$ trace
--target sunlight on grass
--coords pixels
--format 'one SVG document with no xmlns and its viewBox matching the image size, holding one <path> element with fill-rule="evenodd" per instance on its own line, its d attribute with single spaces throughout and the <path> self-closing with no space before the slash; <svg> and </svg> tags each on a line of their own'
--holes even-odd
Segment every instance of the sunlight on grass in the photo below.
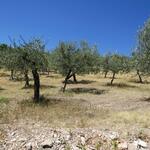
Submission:
<svg viewBox="0 0 150 150">
<path fill-rule="evenodd" d="M 9 102 L 8 98 L 2 97 L 0 97 L 0 104 L 4 104 L 2 103 L 7 104 L 9 103 Z"/>
<path fill-rule="evenodd" d="M 7 123 L 11 124 L 17 122 L 17 123 L 21 121 L 26 122 L 41 122 L 46 123 L 49 127 L 82 128 L 95 128 L 108 129 L 116 131 L 123 131 L 128 136 L 128 130 L 141 130 L 141 128 L 150 128 L 150 109 L 148 108 L 149 104 L 149 91 L 150 87 L 149 84 L 139 84 L 131 82 L 126 82 L 123 75 L 118 75 L 113 87 L 111 86 L 106 86 L 106 85 L 110 79 L 108 78 L 103 78 L 103 76 L 90 74 L 85 76 L 77 76 L 79 83 L 77 84 L 68 84 L 65 94 L 61 90 L 63 78 L 59 78 L 55 79 L 55 75 L 48 80 L 48 76 L 41 76 L 41 82 L 43 86 L 41 89 L 42 101 L 39 105 L 34 103 L 32 98 L 33 94 L 33 89 L 22 89 L 25 83 L 21 82 L 11 82 L 6 79 L 0 81 L 6 86 L 3 87 L 7 90 L 1 90 L 2 95 L 0 98 L 0 103 L 1 107 L 0 114 L 0 123 Z M 82 84 L 83 77 L 85 81 L 91 81 L 87 84 Z M 33 84 L 32 80 L 30 84 Z"/>
</svg>

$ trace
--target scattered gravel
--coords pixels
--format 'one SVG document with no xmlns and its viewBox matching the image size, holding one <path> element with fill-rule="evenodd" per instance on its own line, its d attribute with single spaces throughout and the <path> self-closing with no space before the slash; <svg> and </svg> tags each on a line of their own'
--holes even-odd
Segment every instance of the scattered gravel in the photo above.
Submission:
<svg viewBox="0 0 150 150">
<path fill-rule="evenodd" d="M 32 123 L 34 124 L 29 124 L 23 125 L 25 124 L 6 125 L 1 125 L 1 128 L 3 128 L 6 134 L 4 138 L 0 140 L 0 150 L 54 150 L 150 150 L 150 141 L 144 141 L 140 139 L 133 138 L 131 138 L 135 140 L 130 140 L 120 139 L 119 134 L 119 133 L 111 131 L 105 130 L 101 130 L 89 128 L 77 129 L 58 129 L 50 128 L 44 125 L 44 124 Z"/>
</svg>

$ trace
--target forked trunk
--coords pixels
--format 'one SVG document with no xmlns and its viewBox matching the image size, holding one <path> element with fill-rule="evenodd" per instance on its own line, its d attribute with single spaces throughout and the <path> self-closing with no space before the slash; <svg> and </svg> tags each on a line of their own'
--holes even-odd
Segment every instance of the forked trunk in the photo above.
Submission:
<svg viewBox="0 0 150 150">
<path fill-rule="evenodd" d="M 137 74 L 139 78 L 139 82 L 142 83 L 143 83 L 142 76 L 141 78 L 140 72 L 141 71 L 137 70 Z"/>
<path fill-rule="evenodd" d="M 112 77 L 111 84 L 112 85 L 115 78 L 115 72 L 114 72 Z"/>
<path fill-rule="evenodd" d="M 63 91 L 64 93 L 67 85 L 68 78 L 69 80 L 71 72 L 71 71 L 70 69 L 65 79 L 64 84 Z"/>
<path fill-rule="evenodd" d="M 75 83 L 77 83 L 76 74 L 74 72 L 73 77 L 73 79 Z"/>
<path fill-rule="evenodd" d="M 37 70 L 38 69 L 36 69 L 32 70 L 32 71 L 34 82 L 34 101 L 38 103 L 39 101 L 40 103 L 40 81 L 39 74 Z"/>
</svg>

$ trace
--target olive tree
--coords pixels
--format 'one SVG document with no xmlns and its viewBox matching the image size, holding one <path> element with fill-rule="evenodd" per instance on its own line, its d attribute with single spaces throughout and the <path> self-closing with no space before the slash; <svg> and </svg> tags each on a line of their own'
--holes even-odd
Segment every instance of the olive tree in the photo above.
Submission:
<svg viewBox="0 0 150 150">
<path fill-rule="evenodd" d="M 0 63 L 2 68 L 2 65 L 4 69 L 5 68 L 7 70 L 11 71 L 10 79 L 13 80 L 14 78 L 14 71 L 16 64 L 16 54 L 17 54 L 15 50 L 16 49 L 14 49 L 10 46 L 9 46 L 6 44 L 1 44 L 0 47 Z"/>
<path fill-rule="evenodd" d="M 112 78 L 110 84 L 112 85 L 116 75 L 117 74 L 120 72 L 128 72 L 130 70 L 129 59 L 128 57 L 119 55 L 118 54 L 115 54 L 111 55 L 109 60 L 108 63 L 109 67 L 109 71 L 111 71 L 113 73 Z"/>
<path fill-rule="evenodd" d="M 147 75 L 149 75 L 150 73 L 150 19 L 149 19 L 140 30 L 138 36 L 138 45 L 136 51 L 135 50 L 136 58 L 135 58 L 137 65 L 138 63 L 138 72 L 139 70 L 142 74 Z"/>
<path fill-rule="evenodd" d="M 18 59 L 18 49 L 15 47 L 9 46 L 11 47 L 8 47 L 7 51 L 5 64 L 5 68 L 11 72 L 10 79 L 10 80 L 14 80 L 14 74 L 16 70 L 17 72 L 17 67 L 19 63 L 17 57 Z"/>
<path fill-rule="evenodd" d="M 55 55 L 54 60 L 55 58 L 55 65 L 60 74 L 61 74 L 66 77 L 65 78 L 63 90 L 64 93 L 67 84 L 68 78 L 69 80 L 72 76 L 74 79 L 77 83 L 76 74 L 83 74 L 92 72 L 96 68 L 96 64 L 95 61 L 97 60 L 98 56 L 97 50 L 94 46 L 90 48 L 87 42 L 81 42 L 79 46 L 77 43 L 61 42 L 58 46 L 54 51 Z"/>
<path fill-rule="evenodd" d="M 46 57 L 48 62 L 47 71 L 49 76 L 49 73 L 50 71 L 57 72 L 57 68 L 55 64 L 56 64 L 55 60 L 57 53 L 54 51 L 50 52 L 48 52 L 46 53 Z"/>
<path fill-rule="evenodd" d="M 3 68 L 4 68 L 6 62 L 6 58 L 8 47 L 6 44 L 0 44 L 0 69 Z"/>
<path fill-rule="evenodd" d="M 18 71 L 18 65 L 21 63 L 18 61 L 19 53 L 20 51 L 18 49 L 15 45 L 15 43 L 13 46 L 9 46 L 5 44 L 2 44 L 0 47 L 0 64 L 2 64 L 4 69 L 8 71 L 11 71 L 10 79 L 13 80 L 14 80 L 14 72 Z"/>
<path fill-rule="evenodd" d="M 142 77 L 144 74 L 144 68 L 145 62 L 142 57 L 142 56 L 137 49 L 136 51 L 132 53 L 131 62 L 131 64 L 132 70 L 136 71 L 137 76 L 138 76 L 140 84 L 141 83 L 143 83 Z"/>
<path fill-rule="evenodd" d="M 17 64 L 17 68 L 24 71 L 31 71 L 33 76 L 34 84 L 34 101 L 36 102 L 40 102 L 40 80 L 39 71 L 40 71 L 48 65 L 47 60 L 45 54 L 45 46 L 42 40 L 38 38 L 34 38 L 27 42 L 22 42 L 24 43 L 19 46 L 18 47 L 18 60 L 16 61 L 20 62 Z"/>
</svg>

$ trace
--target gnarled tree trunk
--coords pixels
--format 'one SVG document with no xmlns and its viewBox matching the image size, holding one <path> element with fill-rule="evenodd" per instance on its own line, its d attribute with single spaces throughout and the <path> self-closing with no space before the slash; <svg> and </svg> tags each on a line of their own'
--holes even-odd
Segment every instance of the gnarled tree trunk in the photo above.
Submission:
<svg viewBox="0 0 150 150">
<path fill-rule="evenodd" d="M 139 78 L 139 82 L 142 83 L 143 83 L 142 76 L 141 78 L 140 72 L 141 71 L 137 70 L 137 74 Z"/>
<path fill-rule="evenodd" d="M 68 79 L 73 75 L 69 75 L 71 74 L 71 70 L 70 69 L 65 79 L 64 84 L 63 91 L 64 93 L 67 85 L 67 83 Z"/>
<path fill-rule="evenodd" d="M 33 69 L 32 72 L 34 80 L 34 101 L 38 103 L 39 101 L 40 103 L 40 81 L 39 74 L 37 70 L 38 69 Z"/>
<path fill-rule="evenodd" d="M 76 84 L 77 82 L 76 75 L 77 74 L 73 73 L 73 79 Z"/>
<path fill-rule="evenodd" d="M 104 77 L 105 79 L 107 77 L 108 71 L 106 71 Z"/>
<path fill-rule="evenodd" d="M 113 72 L 113 74 L 112 79 L 110 84 L 112 85 L 115 78 L 115 72 Z"/>
<path fill-rule="evenodd" d="M 29 87 L 30 86 L 29 81 L 28 70 L 25 70 L 24 74 L 25 82 L 25 87 Z"/>
<path fill-rule="evenodd" d="M 14 70 L 12 69 L 11 71 L 10 80 L 14 80 Z"/>
</svg>

